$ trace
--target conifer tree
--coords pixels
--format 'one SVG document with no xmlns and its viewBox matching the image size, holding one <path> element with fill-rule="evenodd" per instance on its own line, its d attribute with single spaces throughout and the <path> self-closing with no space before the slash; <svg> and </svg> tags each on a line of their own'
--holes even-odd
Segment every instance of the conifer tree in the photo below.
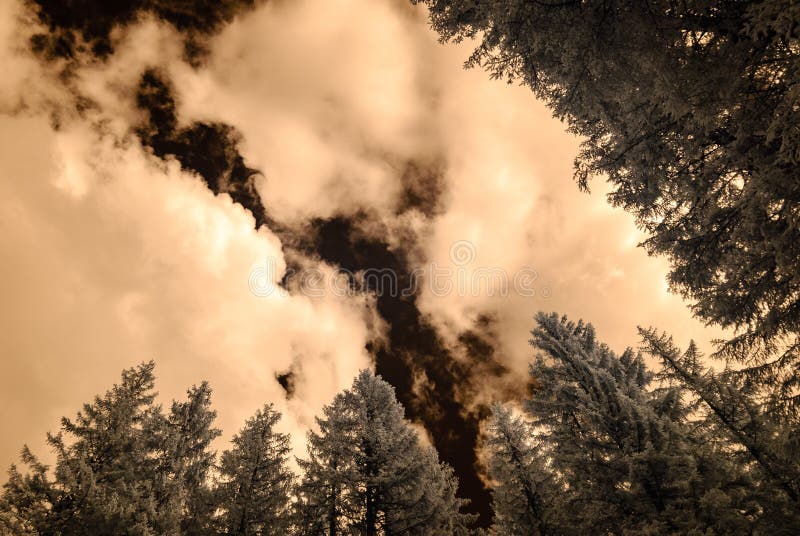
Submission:
<svg viewBox="0 0 800 536">
<path fill-rule="evenodd" d="M 614 186 L 608 200 L 634 214 L 639 225 L 650 234 L 644 244 L 649 253 L 666 255 L 673 266 L 668 278 L 672 288 L 691 300 L 693 311 L 707 322 L 739 330 L 719 351 L 721 356 L 745 360 L 764 376 L 764 362 L 794 372 L 800 361 L 800 218 L 800 181 L 796 180 L 800 157 L 800 105 L 800 4 L 780 1 L 673 0 L 415 0 L 429 6 L 432 25 L 445 40 L 477 39 L 478 45 L 467 65 L 484 67 L 493 75 L 524 83 L 585 141 L 574 165 L 579 186 L 588 190 L 590 176 L 604 177 Z M 779 388 L 786 377 L 779 374 L 761 382 Z"/>
<path fill-rule="evenodd" d="M 365 369 L 355 380 L 352 387 L 337 395 L 332 404 L 324 408 L 324 417 L 318 418 L 319 432 L 310 432 L 308 438 L 308 460 L 299 460 L 305 474 L 298 490 L 299 500 L 298 516 L 301 533 L 334 535 L 355 533 L 371 536 L 381 534 L 450 534 L 462 532 L 470 519 L 458 512 L 463 501 L 456 498 L 456 483 L 451 470 L 440 463 L 434 449 L 421 446 L 415 432 L 403 418 L 403 408 L 397 401 L 392 387 Z"/>
<path fill-rule="evenodd" d="M 169 415 L 162 422 L 161 447 L 158 456 L 161 463 L 161 473 L 166 476 L 166 496 L 161 500 L 173 502 L 173 511 L 177 513 L 182 534 L 197 536 L 212 533 L 211 521 L 214 511 L 212 491 L 209 485 L 209 478 L 216 459 L 216 453 L 210 450 L 210 444 L 220 435 L 221 431 L 212 426 L 217 413 L 211 409 L 211 389 L 206 381 L 199 386 L 194 386 L 187 391 L 187 400 L 183 402 L 173 401 Z"/>
<path fill-rule="evenodd" d="M 647 369 L 642 357 L 629 349 L 619 356 L 597 340 L 591 325 L 539 313 L 532 343 L 541 351 L 530 370 L 536 386 L 527 407 L 536 435 L 537 445 L 552 471 L 539 471 L 537 482 L 551 479 L 549 494 L 557 500 L 543 518 L 554 533 L 593 532 L 597 533 L 682 534 L 696 532 L 749 533 L 758 511 L 747 483 L 748 474 L 727 461 L 730 453 L 705 430 L 697 430 L 689 420 L 692 408 L 682 402 L 682 391 L 677 387 L 651 387 L 653 376 Z"/>
<path fill-rule="evenodd" d="M 46 468 L 25 448 L 22 461 L 32 469 L 28 475 L 23 475 L 13 466 L 3 496 L 2 510 L 13 530 L 19 527 L 32 534 L 151 534 L 170 517 L 169 512 L 159 509 L 153 484 L 157 470 L 157 460 L 150 455 L 152 446 L 149 435 L 158 412 L 154 402 L 154 364 L 150 362 L 123 372 L 121 382 L 104 395 L 85 405 L 74 421 L 63 417 L 59 435 L 48 435 L 47 442 L 57 454 L 54 481 L 49 480 Z"/>
<path fill-rule="evenodd" d="M 511 411 L 499 404 L 495 404 L 492 409 L 488 440 L 486 446 L 490 456 L 488 467 L 490 476 L 494 484 L 492 490 L 494 519 L 491 532 L 499 536 L 510 534 L 522 534 L 534 536 L 541 536 L 548 534 L 547 525 L 547 509 L 551 500 L 546 496 L 553 489 L 553 476 L 549 474 L 544 462 L 536 452 L 535 437 L 531 428 L 522 418 L 513 416 Z"/>
<path fill-rule="evenodd" d="M 170 414 L 166 417 L 155 402 L 153 361 L 122 372 L 122 381 L 103 395 L 84 405 L 74 420 L 63 418 L 60 432 L 46 438 L 57 457 L 53 475 L 27 448 L 23 449 L 22 461 L 29 468 L 25 474 L 12 466 L 0 502 L 0 525 L 10 534 L 127 535 L 202 534 L 207 530 L 200 499 L 214 455 L 208 451 L 209 442 L 219 433 L 211 427 L 215 413 L 209 409 L 210 391 L 207 385 L 190 389 L 186 402 L 174 403 Z"/>
<path fill-rule="evenodd" d="M 292 522 L 291 495 L 293 490 L 294 476 L 287 465 L 290 451 L 289 436 L 274 430 L 281 415 L 268 403 L 245 423 L 244 427 L 232 440 L 233 448 L 223 452 L 219 469 L 220 479 L 216 493 L 221 514 L 216 522 L 222 534 L 245 536 L 289 534 Z"/>
<path fill-rule="evenodd" d="M 671 337 L 651 329 L 639 329 L 646 352 L 660 360 L 664 369 L 662 376 L 667 380 L 684 386 L 687 396 L 696 400 L 698 421 L 703 424 L 708 436 L 724 440 L 732 463 L 748 468 L 756 505 L 762 513 L 758 518 L 757 528 L 764 533 L 779 534 L 800 526 L 800 420 L 795 408 L 786 408 L 781 399 L 775 400 L 773 390 L 757 382 L 748 381 L 736 371 L 727 368 L 718 372 L 709 367 L 693 341 L 683 353 L 674 344 Z"/>
</svg>

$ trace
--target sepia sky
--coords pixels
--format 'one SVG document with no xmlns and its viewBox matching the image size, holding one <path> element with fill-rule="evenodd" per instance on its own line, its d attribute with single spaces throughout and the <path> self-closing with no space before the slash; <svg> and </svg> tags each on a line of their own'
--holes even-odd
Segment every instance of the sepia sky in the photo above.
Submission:
<svg viewBox="0 0 800 536">
<path fill-rule="evenodd" d="M 367 343 L 381 339 L 392 353 L 391 319 L 364 293 L 254 292 L 252 273 L 268 273 L 276 285 L 287 265 L 284 237 L 272 224 L 300 236 L 308 222 L 358 217 L 364 233 L 408 258 L 424 275 L 414 305 L 448 350 L 448 367 L 472 371 L 474 357 L 460 335 L 480 329 L 503 373 L 454 392 L 464 411 L 494 399 L 510 400 L 523 383 L 532 350 L 527 342 L 533 314 L 542 309 L 593 322 L 601 338 L 617 350 L 637 343 L 636 325 L 654 325 L 673 334 L 681 346 L 693 337 L 706 349 L 713 334 L 692 318 L 684 302 L 665 291 L 666 260 L 649 257 L 637 244 L 642 238 L 629 215 L 606 204 L 602 180 L 595 181 L 591 195 L 579 192 L 570 175 L 578 143 L 526 89 L 462 68 L 471 46 L 440 45 L 426 25 L 425 12 L 394 0 L 305 0 L 272 2 L 240 16 L 209 41 L 210 56 L 196 69 L 183 62 L 181 37 L 167 24 L 148 17 L 115 33 L 115 52 L 107 60 L 82 63 L 68 83 L 58 77 L 57 66 L 37 60 L 25 47 L 34 26 L 21 3 L 7 0 L 0 4 L 0 182 L 1 319 L 0 342 L 0 465 L 14 463 L 24 442 L 48 460 L 43 437 L 94 395 L 110 387 L 123 368 L 154 358 L 160 396 L 167 402 L 201 380 L 210 380 L 222 436 L 218 449 L 259 406 L 271 400 L 284 413 L 283 428 L 292 432 L 298 456 L 303 454 L 303 435 L 320 409 L 362 369 L 375 362 Z M 254 216 L 224 193 L 217 195 L 173 158 L 155 158 L 132 133 L 143 116 L 133 97 L 142 71 L 151 66 L 170 75 L 182 124 L 200 121 L 230 124 L 241 134 L 240 151 L 248 166 L 258 170 L 257 189 L 273 223 L 256 229 Z M 479 268 L 509 275 L 509 292 L 459 291 L 457 273 L 470 279 Z M 422 178 L 433 208 L 398 209 L 409 176 Z M 434 266 L 455 274 L 451 291 L 431 290 L 429 275 Z M 413 367 L 415 386 L 439 389 L 433 368 Z M 309 254 L 302 264 L 326 276 L 336 272 L 337 264 Z M 95 103 L 87 113 L 76 113 L 71 103 L 78 92 Z M 293 390 L 290 397 L 275 377 L 291 370 Z M 513 276 L 528 275 L 524 297 L 513 288 Z"/>
</svg>

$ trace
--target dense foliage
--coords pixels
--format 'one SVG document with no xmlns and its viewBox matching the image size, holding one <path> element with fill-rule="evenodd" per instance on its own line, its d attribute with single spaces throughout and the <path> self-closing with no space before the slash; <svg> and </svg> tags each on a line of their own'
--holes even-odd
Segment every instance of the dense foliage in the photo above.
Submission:
<svg viewBox="0 0 800 536">
<path fill-rule="evenodd" d="M 458 511 L 465 501 L 456 497 L 458 484 L 451 468 L 440 462 L 434 448 L 421 445 L 395 397 L 393 388 L 369 371 L 362 371 L 351 388 L 338 395 L 319 421 L 319 432 L 309 433 L 309 460 L 298 460 L 304 474 L 300 483 L 290 467 L 289 436 L 275 429 L 281 415 L 269 404 L 257 412 L 232 439 L 232 447 L 217 458 L 210 445 L 220 432 L 212 426 L 215 414 L 210 408 L 211 389 L 204 383 L 189 390 L 186 401 L 172 403 L 168 414 L 155 402 L 153 362 L 123 372 L 121 383 L 84 406 L 74 421 L 64 417 L 59 435 L 48 435 L 48 442 L 58 456 L 52 471 L 24 447 L 22 457 L 26 473 L 12 466 L 0 500 L 0 534 L 27 535 L 170 535 L 401 534 L 463 534 L 474 518 Z"/>
<path fill-rule="evenodd" d="M 303 533 L 354 534 L 374 535 L 379 534 L 455 534 L 470 520 L 458 512 L 463 501 L 456 498 L 457 483 L 451 469 L 439 462 L 436 452 L 430 447 L 421 447 L 416 432 L 403 420 L 403 409 L 395 399 L 394 388 L 365 369 L 356 379 L 352 388 L 338 395 L 330 406 L 324 408 L 324 418 L 318 419 L 320 433 L 310 432 L 308 439 L 309 461 L 301 461 L 305 477 L 300 487 L 299 504 Z"/>
<path fill-rule="evenodd" d="M 797 499 L 800 448 L 798 420 L 768 418 L 741 387 L 723 382 L 718 374 L 704 368 L 694 346 L 681 355 L 666 338 L 644 330 L 645 349 L 665 362 L 664 372 L 656 377 L 646 368 L 643 356 L 629 349 L 619 356 L 597 340 L 591 325 L 539 313 L 532 342 L 539 351 L 530 371 L 536 385 L 521 417 L 515 417 L 507 408 L 495 407 L 489 432 L 490 474 L 495 484 L 495 534 L 793 534 L 800 525 L 800 503 Z"/>
<path fill-rule="evenodd" d="M 582 188 L 588 188 L 590 176 L 603 175 L 614 186 L 609 201 L 630 211 L 649 235 L 644 245 L 649 252 L 668 256 L 673 266 L 669 278 L 672 287 L 693 302 L 693 310 L 702 320 L 738 330 L 736 336 L 721 347 L 721 355 L 754 366 L 753 373 L 791 392 L 786 403 L 797 404 L 796 374 L 785 375 L 800 358 L 800 180 L 800 3 L 782 0 L 737 1 L 613 0 L 530 1 L 526 0 L 419 0 L 430 8 L 432 24 L 445 41 L 476 37 L 479 43 L 468 64 L 485 67 L 493 76 L 519 80 L 530 87 L 585 142 L 576 162 L 576 178 Z"/>
</svg>

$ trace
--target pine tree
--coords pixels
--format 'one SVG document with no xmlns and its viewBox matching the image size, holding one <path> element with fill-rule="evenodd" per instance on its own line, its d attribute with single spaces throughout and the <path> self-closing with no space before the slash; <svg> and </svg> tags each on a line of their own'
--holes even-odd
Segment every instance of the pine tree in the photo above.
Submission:
<svg viewBox="0 0 800 536">
<path fill-rule="evenodd" d="M 773 398 L 773 391 L 758 382 L 748 381 L 734 370 L 727 369 L 717 372 L 705 364 L 703 358 L 693 341 L 683 353 L 675 346 L 671 338 L 652 329 L 640 329 L 644 347 L 647 352 L 660 360 L 664 368 L 663 377 L 684 386 L 688 396 L 692 396 L 697 401 L 697 413 L 709 436 L 725 439 L 733 463 L 751 468 L 752 487 L 755 491 L 754 501 L 761 512 L 757 525 L 760 532 L 771 534 L 789 533 L 800 524 L 800 421 L 795 411 L 786 411 Z"/>
<path fill-rule="evenodd" d="M 549 475 L 543 459 L 537 454 L 534 442 L 535 438 L 532 430 L 528 424 L 519 417 L 514 417 L 508 409 L 496 403 L 492 408 L 492 415 L 489 427 L 489 435 L 486 447 L 490 455 L 488 467 L 490 477 L 494 483 L 492 491 L 494 518 L 492 533 L 500 536 L 510 534 L 541 536 L 549 533 L 547 526 L 547 510 L 552 499 L 547 497 L 547 493 L 552 490 L 553 475 Z"/>
<path fill-rule="evenodd" d="M 549 481 L 549 495 L 557 501 L 546 511 L 547 526 L 556 533 L 584 532 L 654 534 L 683 534 L 696 532 L 748 533 L 752 527 L 751 518 L 757 510 L 748 489 L 748 475 L 729 462 L 730 453 L 704 428 L 697 429 L 689 419 L 693 408 L 683 404 L 681 388 L 673 386 L 651 387 L 653 376 L 646 368 L 642 356 L 629 349 L 619 356 L 597 340 L 591 325 L 539 313 L 532 343 L 541 351 L 530 370 L 536 386 L 527 407 L 536 435 L 537 444 L 550 469 L 545 471 L 538 467 L 536 481 Z"/>
<path fill-rule="evenodd" d="M 269 403 L 245 423 L 244 427 L 232 440 L 233 448 L 222 453 L 220 467 L 220 480 L 216 492 L 221 513 L 217 522 L 221 533 L 244 536 L 289 534 L 291 526 L 291 494 L 293 490 L 294 476 L 287 466 L 290 450 L 289 435 L 276 432 L 274 428 L 281 416 Z"/>
<path fill-rule="evenodd" d="M 199 498 L 205 491 L 205 480 L 214 457 L 208 450 L 209 443 L 219 432 L 211 427 L 215 413 L 209 409 L 210 391 L 207 385 L 190 389 L 187 402 L 173 404 L 172 412 L 166 417 L 155 402 L 153 361 L 122 372 L 122 381 L 106 393 L 85 404 L 74 420 L 63 417 L 60 434 L 48 435 L 47 442 L 58 456 L 51 480 L 49 470 L 27 448 L 23 449 L 22 461 L 29 468 L 26 474 L 12 466 L 0 503 L 0 522 L 11 534 L 127 535 L 202 534 L 204 518 Z"/>
<path fill-rule="evenodd" d="M 199 536 L 212 533 L 211 520 L 215 507 L 208 481 L 217 456 L 210 448 L 211 442 L 220 435 L 221 431 L 212 426 L 217 413 L 211 409 L 211 387 L 204 381 L 200 386 L 194 386 L 187 391 L 187 400 L 183 402 L 173 402 L 170 413 L 162 423 L 163 432 L 160 436 L 160 449 L 159 456 L 161 473 L 166 476 L 164 495 L 160 500 L 172 502 L 174 512 L 178 513 L 178 522 L 182 534 Z"/>
<path fill-rule="evenodd" d="M 469 519 L 458 512 L 463 501 L 456 498 L 456 482 L 451 470 L 439 462 L 435 450 L 421 446 L 415 432 L 403 419 L 403 408 L 397 401 L 392 387 L 365 369 L 354 381 L 352 388 L 337 395 L 332 404 L 324 408 L 324 417 L 317 419 L 319 432 L 310 432 L 308 438 L 309 460 L 298 460 L 305 473 L 298 490 L 299 501 L 298 516 L 301 532 L 309 534 L 361 534 L 370 536 L 380 534 L 450 534 L 462 532 Z"/>
<path fill-rule="evenodd" d="M 796 2 L 700 0 L 487 0 L 483 1 L 417 0 L 430 8 L 432 25 L 446 41 L 477 37 L 479 43 L 467 65 L 485 67 L 493 76 L 519 80 L 530 87 L 585 142 L 576 162 L 576 179 L 585 190 L 591 176 L 603 176 L 615 187 L 609 201 L 630 211 L 649 235 L 644 245 L 650 253 L 667 255 L 672 263 L 669 284 L 692 302 L 694 312 L 707 322 L 738 329 L 739 333 L 720 348 L 721 355 L 794 371 L 800 359 L 800 218 L 800 181 L 796 180 L 800 157 L 800 105 L 800 6 Z M 764 381 L 781 388 L 780 375 Z M 794 389 L 793 404 L 799 405 L 800 392 Z M 788 378 L 796 386 L 796 373 Z"/>
</svg>

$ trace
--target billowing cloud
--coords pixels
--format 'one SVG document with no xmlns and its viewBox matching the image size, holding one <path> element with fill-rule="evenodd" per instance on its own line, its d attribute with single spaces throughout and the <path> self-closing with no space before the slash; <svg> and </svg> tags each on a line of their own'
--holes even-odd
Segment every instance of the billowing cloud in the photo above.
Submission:
<svg viewBox="0 0 800 536">
<path fill-rule="evenodd" d="M 354 298 L 291 296 L 276 291 L 267 296 L 254 294 L 248 282 L 252 270 L 271 262 L 268 274 L 280 278 L 285 267 L 278 239 L 264 227 L 255 232 L 253 216 L 225 195 L 215 197 L 196 177 L 180 171 L 178 165 L 151 158 L 135 145 L 119 148 L 113 140 L 78 126 L 54 133 L 39 119 L 4 120 L 0 148 L 2 199 L 0 205 L 4 231 L 0 245 L 5 266 L 2 280 L 4 337 L 2 387 L 5 405 L 4 426 L 14 430 L 14 440 L 3 444 L 2 456 L 10 462 L 23 440 L 38 445 L 45 430 L 53 427 L 58 417 L 113 382 L 121 369 L 151 358 L 157 360 L 160 391 L 165 398 L 176 397 L 190 384 L 211 378 L 220 408 L 220 424 L 232 432 L 267 399 L 280 404 L 299 444 L 314 414 L 369 361 L 364 346 L 369 335 L 364 322 L 365 302 Z M 275 375 L 290 368 L 297 359 L 315 373 L 297 377 L 296 395 L 287 406 Z"/>
</svg>

